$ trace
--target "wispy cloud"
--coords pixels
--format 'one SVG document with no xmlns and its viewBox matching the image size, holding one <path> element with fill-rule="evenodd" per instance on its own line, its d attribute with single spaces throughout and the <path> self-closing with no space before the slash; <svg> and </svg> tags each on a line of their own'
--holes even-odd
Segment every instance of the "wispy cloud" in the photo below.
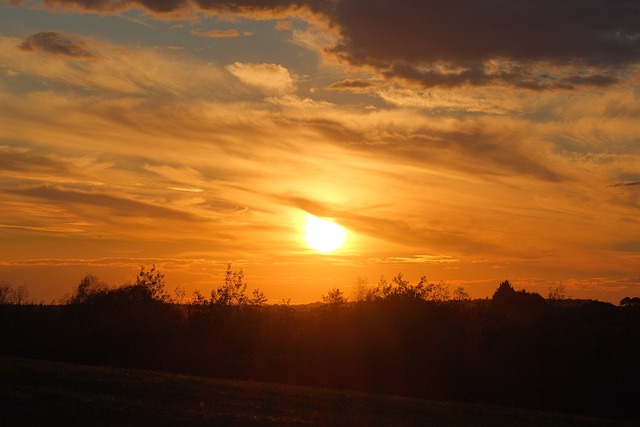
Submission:
<svg viewBox="0 0 640 427">
<path fill-rule="evenodd" d="M 10 68 L 20 70 L 21 75 L 35 77 L 53 83 L 69 85 L 78 89 L 95 89 L 125 94 L 138 94 L 162 96 L 207 95 L 216 92 L 217 83 L 224 82 L 224 72 L 212 64 L 200 63 L 174 50 L 164 52 L 150 48 L 138 50 L 134 53 L 120 47 L 82 37 L 55 32 L 43 37 L 37 35 L 21 41 L 17 39 L 0 35 L 0 60 Z"/>
<path fill-rule="evenodd" d="M 222 30 L 210 30 L 206 31 L 193 29 L 191 32 L 191 34 L 198 37 L 213 38 L 233 38 L 238 37 L 241 35 L 238 31 L 234 29 Z M 250 34 L 242 34 L 245 35 L 251 35 Z"/>
<path fill-rule="evenodd" d="M 326 89 L 331 90 L 345 90 L 353 92 L 368 92 L 374 89 L 382 87 L 382 82 L 376 80 L 370 79 L 366 80 L 362 79 L 345 79 L 328 85 Z"/>
<path fill-rule="evenodd" d="M 92 209 L 106 209 L 112 217 L 136 217 L 163 219 L 182 219 L 186 221 L 197 221 L 201 219 L 192 216 L 167 207 L 152 203 L 133 200 L 126 198 L 108 194 L 79 192 L 80 191 L 72 191 L 48 186 L 19 189 L 5 189 L 4 192 L 15 195 L 25 196 L 41 200 L 48 200 L 71 205 L 78 205 L 85 206 Z"/>
<path fill-rule="evenodd" d="M 405 257 L 372 258 L 371 258 L 366 261 L 373 264 L 403 264 L 407 263 L 414 264 L 454 264 L 460 261 L 450 256 L 426 255 L 415 255 L 417 256 Z"/>
<path fill-rule="evenodd" d="M 629 181 L 625 182 L 620 182 L 609 185 L 609 187 L 629 187 L 638 186 L 640 185 L 640 181 Z"/>
</svg>

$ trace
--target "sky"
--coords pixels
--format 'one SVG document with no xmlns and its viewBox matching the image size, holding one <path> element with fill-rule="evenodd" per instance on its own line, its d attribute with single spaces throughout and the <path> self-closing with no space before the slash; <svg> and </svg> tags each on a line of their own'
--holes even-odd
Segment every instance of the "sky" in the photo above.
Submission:
<svg viewBox="0 0 640 427">
<path fill-rule="evenodd" d="M 502 280 L 545 295 L 550 287 L 564 286 L 568 296 L 616 302 L 640 294 L 640 3 L 635 0 L 420 0 L 43 0 L 0 0 L 0 281 L 27 287 L 34 299 L 50 302 L 71 291 L 86 274 L 94 274 L 114 286 L 133 280 L 141 266 L 157 265 L 172 290 L 176 285 L 207 294 L 221 284 L 226 264 L 243 269 L 249 288 L 260 288 L 272 302 L 311 303 L 336 286 L 349 296 L 358 280 L 375 285 L 382 274 L 389 279 L 401 272 L 414 283 L 424 276 L 431 282 L 464 287 L 474 299 L 490 296 Z M 310 215 L 332 221 L 346 229 L 345 245 L 333 252 L 318 252 L 306 243 L 303 230 Z"/>
</svg>

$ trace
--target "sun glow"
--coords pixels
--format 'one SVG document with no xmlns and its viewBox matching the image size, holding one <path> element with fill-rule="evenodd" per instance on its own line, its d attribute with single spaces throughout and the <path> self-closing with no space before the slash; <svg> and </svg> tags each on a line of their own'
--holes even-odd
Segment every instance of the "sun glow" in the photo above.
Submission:
<svg viewBox="0 0 640 427">
<path fill-rule="evenodd" d="M 306 222 L 303 227 L 304 235 L 303 237 L 309 248 L 313 249 L 319 252 L 327 253 L 335 251 L 344 245 L 346 238 L 346 230 L 342 227 L 334 222 L 316 217 L 312 215 L 308 215 Z"/>
</svg>

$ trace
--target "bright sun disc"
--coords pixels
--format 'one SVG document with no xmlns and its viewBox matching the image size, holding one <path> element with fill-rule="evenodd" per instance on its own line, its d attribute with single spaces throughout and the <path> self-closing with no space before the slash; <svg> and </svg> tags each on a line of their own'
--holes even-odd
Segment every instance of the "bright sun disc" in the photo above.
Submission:
<svg viewBox="0 0 640 427">
<path fill-rule="evenodd" d="M 326 253 L 335 251 L 344 244 L 346 237 L 346 230 L 336 223 L 309 215 L 303 228 L 304 234 L 304 239 L 309 247 L 317 251 Z"/>
</svg>

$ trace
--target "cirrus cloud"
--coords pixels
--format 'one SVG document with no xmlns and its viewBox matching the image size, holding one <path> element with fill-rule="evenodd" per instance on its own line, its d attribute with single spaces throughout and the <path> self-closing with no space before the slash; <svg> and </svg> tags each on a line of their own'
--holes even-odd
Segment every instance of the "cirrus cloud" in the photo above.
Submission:
<svg viewBox="0 0 640 427">
<path fill-rule="evenodd" d="M 191 34 L 197 37 L 214 38 L 232 38 L 239 37 L 240 33 L 234 29 L 230 29 L 226 30 L 211 30 L 207 31 L 197 30 L 192 30 Z M 247 36 L 253 33 L 244 33 L 243 35 Z"/>
</svg>

